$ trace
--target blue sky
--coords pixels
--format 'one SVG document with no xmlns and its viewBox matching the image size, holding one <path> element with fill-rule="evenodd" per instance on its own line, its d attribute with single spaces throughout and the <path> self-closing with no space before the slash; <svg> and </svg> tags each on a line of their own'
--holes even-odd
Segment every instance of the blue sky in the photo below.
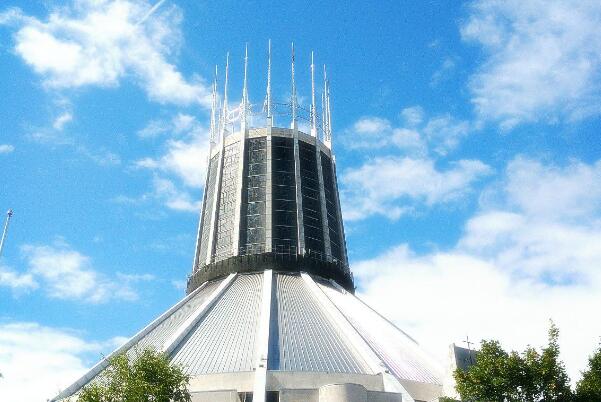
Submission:
<svg viewBox="0 0 601 402">
<path fill-rule="evenodd" d="M 310 98 L 310 51 L 315 51 L 317 65 L 327 64 L 331 82 L 334 141 L 349 253 L 360 295 L 420 341 L 434 355 L 444 359 L 448 344 L 466 339 L 499 338 L 508 348 L 544 344 L 549 318 L 560 326 L 563 357 L 574 380 L 600 339 L 601 323 L 590 318 L 601 308 L 601 166 L 601 7 L 597 1 L 505 1 L 344 3 L 202 2 L 126 0 L 3 2 L 0 15 L 0 208 L 15 211 L 0 268 L 0 392 L 33 401 L 48 397 L 183 296 L 183 285 L 191 266 L 205 168 L 211 83 L 215 63 L 222 71 L 226 52 L 231 52 L 230 98 L 237 102 L 241 93 L 244 44 L 249 45 L 249 90 L 252 103 L 262 103 L 265 94 L 267 40 L 273 40 L 273 95 L 285 102 L 290 93 L 290 42 L 295 41 L 299 97 L 305 104 Z M 31 361 L 43 361 L 34 369 L 39 386 L 22 388 L 31 382 Z"/>
</svg>

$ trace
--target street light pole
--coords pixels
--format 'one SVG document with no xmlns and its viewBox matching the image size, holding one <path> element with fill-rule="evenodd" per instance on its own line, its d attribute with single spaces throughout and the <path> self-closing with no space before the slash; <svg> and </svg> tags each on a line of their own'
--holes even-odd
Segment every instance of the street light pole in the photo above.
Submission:
<svg viewBox="0 0 601 402">
<path fill-rule="evenodd" d="M 2 253 L 4 246 L 5 241 L 7 234 L 10 221 L 13 214 L 13 210 L 10 208 L 7 212 L 7 216 L 5 222 L 1 240 L 0 241 L 0 258 L 2 255 Z"/>
</svg>

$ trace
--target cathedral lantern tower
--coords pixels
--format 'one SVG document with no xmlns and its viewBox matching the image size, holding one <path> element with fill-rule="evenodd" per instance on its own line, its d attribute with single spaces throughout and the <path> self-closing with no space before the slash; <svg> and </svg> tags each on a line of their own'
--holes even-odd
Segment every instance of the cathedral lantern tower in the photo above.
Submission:
<svg viewBox="0 0 601 402">
<path fill-rule="evenodd" d="M 279 104 L 285 108 L 279 117 L 283 120 L 290 118 L 290 128 L 274 126 L 274 105 L 271 101 L 271 75 L 269 71 L 265 108 L 255 114 L 249 102 L 246 80 L 247 66 L 245 61 L 243 96 L 238 110 L 228 110 L 227 88 L 229 71 L 228 59 L 222 107 L 217 110 L 216 93 L 214 97 L 211 130 L 211 149 L 192 274 L 188 283 L 188 293 L 206 281 L 234 272 L 250 272 L 271 269 L 279 271 L 313 273 L 334 280 L 350 292 L 354 292 L 352 276 L 349 269 L 336 178 L 335 162 L 331 147 L 331 124 L 329 120 L 329 91 L 327 81 L 324 77 L 323 116 L 316 115 L 314 65 L 311 63 L 312 93 L 310 110 L 300 109 L 295 99 L 296 86 L 293 75 L 293 98 L 289 105 Z M 263 117 L 264 127 L 252 127 L 249 123 L 252 118 Z M 308 126 L 306 132 L 299 131 L 299 118 Z"/>
<path fill-rule="evenodd" d="M 292 51 L 290 100 L 279 103 L 271 98 L 271 48 L 270 44 L 265 99 L 258 106 L 251 103 L 248 88 L 248 51 L 245 52 L 242 98 L 235 108 L 228 95 L 230 58 L 226 59 L 222 94 L 218 93 L 217 72 L 213 86 L 208 167 L 192 270 L 187 282 L 187 295 L 52 400 L 64 401 L 74 396 L 87 384 L 99 380 L 113 354 L 124 353 L 133 359 L 140 349 L 151 348 L 161 351 L 191 377 L 189 387 L 193 402 L 405 402 L 436 401 L 443 393 L 443 369 L 422 350 L 414 340 L 355 296 L 355 284 L 349 268 L 333 150 L 330 87 L 324 66 L 318 114 L 313 53 L 309 70 L 311 77 L 311 105 L 307 108 L 298 105 L 293 46 Z"/>
</svg>

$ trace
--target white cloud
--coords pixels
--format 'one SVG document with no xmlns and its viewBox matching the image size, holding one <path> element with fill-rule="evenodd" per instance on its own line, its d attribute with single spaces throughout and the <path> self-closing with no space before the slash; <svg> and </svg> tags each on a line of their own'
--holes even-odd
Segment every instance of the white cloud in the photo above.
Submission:
<svg viewBox="0 0 601 402">
<path fill-rule="evenodd" d="M 74 88 L 86 86 L 116 86 L 125 77 L 134 77 L 151 99 L 164 103 L 187 104 L 198 103 L 210 107 L 210 93 L 202 81 L 188 82 L 168 59 L 173 57 L 182 39 L 180 30 L 181 12 L 176 6 L 163 7 L 159 10 L 154 9 L 150 18 L 152 4 L 145 0 L 76 0 L 70 6 L 56 7 L 45 21 L 24 14 L 15 8 L 1 14 L 0 22 L 18 26 L 14 36 L 16 53 L 43 78 L 45 84 L 51 88 Z"/>
<path fill-rule="evenodd" d="M 481 118 L 499 121 L 503 127 L 510 128 L 519 123 L 542 120 L 551 121 L 557 118 L 574 119 L 601 113 L 600 81 L 601 69 L 601 2 L 590 0 L 551 1 L 538 0 L 525 2 L 517 0 L 504 1 L 490 0 L 478 0 L 471 5 L 469 19 L 461 28 L 462 38 L 482 45 L 486 55 L 485 61 L 479 70 L 471 79 L 470 86 L 473 102 Z"/>
<path fill-rule="evenodd" d="M 30 289 L 34 289 L 39 286 L 31 273 L 26 273 L 22 274 L 11 269 L 7 267 L 0 265 L 0 286 L 8 287 L 17 292 L 22 291 L 26 291 Z"/>
<path fill-rule="evenodd" d="M 150 158 L 145 158 L 136 162 L 136 166 L 140 167 L 165 172 L 174 175 L 182 180 L 188 186 L 198 188 L 204 186 L 208 150 L 204 139 L 194 139 L 189 142 L 178 140 L 169 140 L 166 145 L 167 149 L 166 153 L 158 159 Z"/>
<path fill-rule="evenodd" d="M 397 219 L 402 215 L 413 210 L 418 203 L 424 203 L 429 206 L 440 203 L 446 203 L 460 198 L 471 190 L 471 184 L 475 181 L 491 172 L 491 168 L 479 161 L 471 160 L 461 160 L 452 164 L 450 168 L 445 171 L 437 170 L 432 160 L 426 159 L 384 157 L 374 159 L 357 168 L 346 169 L 341 176 L 342 190 L 345 218 L 349 220 L 355 220 L 362 219 L 375 214 L 383 215 L 390 219 Z"/>
<path fill-rule="evenodd" d="M 412 154 L 424 154 L 426 151 L 426 145 L 420 133 L 412 128 L 399 128 L 393 127 L 392 123 L 388 120 L 383 118 L 372 116 L 365 116 L 356 121 L 352 127 L 346 130 L 345 134 L 342 140 L 345 146 L 350 149 L 367 149 L 398 148 Z M 413 119 L 418 118 L 413 115 Z"/>
<path fill-rule="evenodd" d="M 133 196 L 120 195 L 114 198 L 110 201 L 120 204 L 136 206 L 147 203 L 156 199 L 171 210 L 198 213 L 201 207 L 201 197 L 193 197 L 190 192 L 177 185 L 169 179 L 161 177 L 155 174 L 152 179 L 151 186 L 151 190 L 139 196 Z M 145 219 L 155 219 L 162 216 L 156 211 L 150 214 L 139 214 Z"/>
<path fill-rule="evenodd" d="M 457 147 L 461 139 L 467 136 L 472 129 L 469 122 L 457 119 L 448 114 L 434 116 L 425 121 L 425 113 L 419 105 L 403 109 L 400 114 L 403 123 L 397 126 L 390 121 L 381 117 L 367 116 L 361 118 L 345 131 L 342 141 L 347 148 L 354 149 L 399 149 L 413 155 L 423 155 L 428 153 L 428 148 L 441 155 L 445 155 Z"/>
<path fill-rule="evenodd" d="M 191 191 L 202 188 L 205 181 L 208 156 L 208 130 L 198 122 L 194 116 L 180 113 L 168 120 L 152 120 L 137 134 L 142 138 L 150 138 L 162 135 L 169 135 L 164 144 L 164 153 L 157 157 L 147 157 L 137 160 L 133 167 L 150 170 L 153 174 L 152 183 L 152 190 L 138 197 L 120 195 L 112 200 L 116 202 L 127 204 L 138 204 L 158 199 L 169 208 L 178 211 L 199 212 L 201 202 L 200 197 L 191 195 Z"/>
<path fill-rule="evenodd" d="M 15 148 L 13 145 L 7 144 L 0 144 L 0 154 L 7 154 L 13 152 Z"/>
<path fill-rule="evenodd" d="M 121 164 L 121 159 L 119 155 L 115 153 L 102 148 L 92 151 L 87 146 L 82 145 L 74 147 L 78 154 L 83 156 L 100 166 L 115 166 Z"/>
<path fill-rule="evenodd" d="M 114 281 L 95 270 L 92 266 L 90 258 L 69 247 L 64 241 L 59 240 L 51 245 L 26 245 L 22 247 L 22 253 L 27 261 L 28 267 L 26 274 L 20 276 L 20 281 L 26 286 L 32 287 L 26 278 L 30 278 L 31 283 L 39 283 L 41 288 L 52 298 L 83 301 L 89 303 L 102 303 L 113 299 L 120 300 L 137 300 L 137 294 L 129 285 L 128 281 Z"/>
<path fill-rule="evenodd" d="M 575 161 L 564 167 L 552 166 L 545 166 L 539 161 L 518 157 L 508 165 L 508 179 L 505 184 L 505 189 L 509 202 L 531 215 L 546 219 L 560 217 L 566 218 L 587 216 L 601 208 L 601 160 L 589 165 L 581 162 Z"/>
<path fill-rule="evenodd" d="M 69 112 L 64 112 L 55 119 L 53 123 L 53 127 L 54 129 L 59 131 L 63 129 L 66 124 L 71 121 L 72 121 L 73 117 L 71 113 Z"/>
<path fill-rule="evenodd" d="M 434 87 L 438 85 L 441 82 L 449 78 L 449 77 L 456 66 L 456 60 L 450 57 L 447 57 L 440 66 L 433 74 L 430 81 L 430 85 Z"/>
<path fill-rule="evenodd" d="M 121 159 L 119 155 L 103 147 L 98 147 L 93 149 L 82 143 L 76 136 L 70 135 L 63 130 L 66 124 L 73 120 L 72 112 L 64 111 L 59 116 L 54 119 L 51 126 L 45 127 L 31 127 L 27 136 L 29 140 L 42 144 L 54 146 L 65 146 L 73 149 L 77 155 L 85 158 L 100 166 L 114 166 L 121 164 Z"/>
<path fill-rule="evenodd" d="M 441 155 L 446 155 L 449 151 L 457 147 L 461 139 L 465 137 L 469 134 L 471 129 L 470 124 L 466 121 L 459 121 L 454 119 L 451 115 L 447 114 L 430 119 L 423 130 L 435 152 Z"/>
<path fill-rule="evenodd" d="M 149 138 L 154 138 L 159 136 L 168 132 L 170 128 L 169 124 L 163 120 L 151 120 L 145 127 L 137 131 L 137 136 L 144 139 Z"/>
<path fill-rule="evenodd" d="M 197 213 L 200 211 L 201 203 L 201 199 L 193 200 L 191 196 L 187 191 L 179 189 L 172 181 L 155 176 L 153 180 L 153 193 L 155 197 L 163 201 L 168 208 L 178 211 L 194 212 Z"/>
<path fill-rule="evenodd" d="M 165 145 L 166 149 L 165 154 L 157 158 L 149 157 L 136 161 L 135 166 L 160 172 L 177 177 L 188 187 L 199 188 L 204 185 L 208 155 L 208 132 L 192 115 L 179 114 L 170 121 L 151 121 L 147 127 L 141 130 L 143 136 L 157 135 L 163 132 L 170 132 L 184 137 L 179 139 L 168 139 Z"/>
<path fill-rule="evenodd" d="M 84 374 L 91 362 L 101 358 L 101 352 L 107 353 L 125 338 L 116 337 L 106 342 L 89 342 L 67 330 L 43 326 L 37 323 L 29 322 L 13 322 L 0 325 L 0 371 L 3 376 L 0 380 L 0 393 L 6 401 L 36 402 L 46 400 L 57 395 L 59 391 Z"/>
<path fill-rule="evenodd" d="M 406 124 L 411 127 L 416 126 L 423 122 L 424 116 L 424 109 L 420 106 L 411 106 L 413 107 L 404 108 L 401 112 L 401 116 Z"/>
<path fill-rule="evenodd" d="M 485 203 L 479 212 L 466 223 L 464 233 L 455 246 L 448 250 L 417 255 L 406 245 L 400 245 L 373 259 L 354 264 L 354 272 L 360 283 L 360 292 L 365 298 L 417 338 L 426 347 L 442 359 L 446 358 L 448 344 L 463 340 L 468 333 L 470 338 L 499 339 L 509 348 L 523 349 L 527 344 L 540 345 L 545 344 L 548 321 L 551 317 L 560 327 L 563 356 L 573 380 L 577 379 L 579 370 L 585 367 L 588 355 L 596 348 L 601 331 L 601 322 L 591 319 L 601 308 L 601 273 L 598 269 L 601 259 L 601 194 L 592 195 L 582 202 L 592 205 L 574 215 L 573 210 L 581 192 L 578 186 L 590 184 L 591 172 L 599 172 L 599 163 L 587 165 L 577 161 L 563 167 L 545 165 L 541 162 L 517 158 L 508 165 L 505 180 L 496 184 L 499 200 L 493 207 Z M 549 192 L 557 188 L 559 182 L 565 184 L 553 214 L 541 213 L 535 206 L 546 208 Z"/>
<path fill-rule="evenodd" d="M 117 271 L 116 275 L 118 279 L 127 282 L 147 282 L 155 280 L 156 278 L 154 275 L 150 274 L 129 274 L 118 272 Z"/>
<path fill-rule="evenodd" d="M 389 130 L 391 129 L 390 122 L 385 119 L 380 118 L 376 117 L 368 117 L 358 120 L 354 125 L 354 131 L 360 134 L 378 134 L 383 131 Z"/>
</svg>

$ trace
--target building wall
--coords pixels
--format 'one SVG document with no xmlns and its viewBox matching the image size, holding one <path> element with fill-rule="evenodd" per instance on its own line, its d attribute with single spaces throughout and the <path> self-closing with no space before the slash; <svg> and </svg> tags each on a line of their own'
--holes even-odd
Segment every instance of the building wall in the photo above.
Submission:
<svg viewBox="0 0 601 402">
<path fill-rule="evenodd" d="M 294 130 L 278 128 L 265 128 L 246 132 L 243 140 L 241 133 L 231 134 L 217 149 L 213 150 L 209 164 L 194 269 L 200 269 L 204 266 L 233 256 L 269 252 L 284 254 L 309 254 L 328 261 L 336 261 L 346 264 L 346 250 L 338 197 L 334 164 L 329 150 L 318 139 Z"/>
</svg>

